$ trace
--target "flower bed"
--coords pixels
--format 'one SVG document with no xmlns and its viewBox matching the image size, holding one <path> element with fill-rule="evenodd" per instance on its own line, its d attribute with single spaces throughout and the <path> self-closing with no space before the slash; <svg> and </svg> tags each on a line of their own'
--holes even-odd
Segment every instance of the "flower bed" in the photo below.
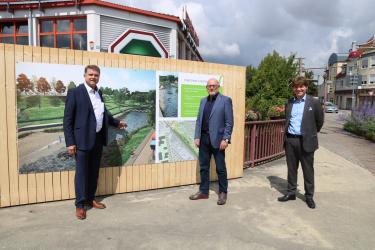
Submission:
<svg viewBox="0 0 375 250">
<path fill-rule="evenodd" d="M 346 122 L 344 125 L 344 130 L 351 132 L 358 135 L 363 136 L 367 139 L 372 141 L 375 142 L 375 106 L 371 106 L 369 103 L 365 102 L 365 104 L 360 108 L 358 108 L 352 111 L 352 115 L 348 117 Z"/>
</svg>

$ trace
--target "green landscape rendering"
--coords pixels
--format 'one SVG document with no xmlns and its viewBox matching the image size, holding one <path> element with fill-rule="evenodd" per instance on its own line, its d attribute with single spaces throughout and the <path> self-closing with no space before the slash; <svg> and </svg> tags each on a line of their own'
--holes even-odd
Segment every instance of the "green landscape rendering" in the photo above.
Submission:
<svg viewBox="0 0 375 250">
<path fill-rule="evenodd" d="M 84 67 L 80 65 L 69 65 L 26 63 L 17 63 L 16 72 L 18 140 L 19 173 L 46 172 L 69 170 L 74 169 L 75 164 L 74 159 L 67 154 L 62 126 L 65 102 L 68 89 L 76 87 L 83 82 Z M 153 135 L 155 131 L 155 110 L 156 90 L 155 71 L 132 70 L 115 68 L 106 68 L 102 67 L 99 85 L 102 92 L 106 108 L 115 118 L 125 121 L 128 127 L 124 130 L 110 127 L 109 134 L 108 146 L 104 147 L 101 165 L 103 167 L 144 164 L 154 163 L 154 151 L 150 146 L 153 142 Z"/>
</svg>

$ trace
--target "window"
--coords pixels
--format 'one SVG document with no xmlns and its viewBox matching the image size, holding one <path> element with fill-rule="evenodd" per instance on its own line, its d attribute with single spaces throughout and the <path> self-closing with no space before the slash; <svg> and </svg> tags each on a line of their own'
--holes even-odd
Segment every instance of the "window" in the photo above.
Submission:
<svg viewBox="0 0 375 250">
<path fill-rule="evenodd" d="M 14 44 L 27 45 L 29 44 L 28 33 L 28 21 L 26 20 L 16 20 L 18 21 L 14 21 L 0 22 L 0 42 L 3 43 Z"/>
<path fill-rule="evenodd" d="M 72 49 L 83 50 L 87 50 L 87 21 L 85 17 L 73 17 L 75 18 L 52 19 L 41 19 L 39 24 L 40 46 L 45 47 L 63 48 Z"/>
<path fill-rule="evenodd" d="M 371 67 L 375 67 L 375 56 L 372 56 L 371 59 Z"/>
<path fill-rule="evenodd" d="M 368 58 L 364 58 L 366 59 L 362 59 L 362 68 L 365 69 L 363 68 L 368 68 Z"/>
<path fill-rule="evenodd" d="M 362 86 L 363 84 L 367 84 L 367 77 L 366 76 L 362 76 L 362 80 L 361 82 Z"/>
<path fill-rule="evenodd" d="M 369 79 L 369 83 L 372 84 L 374 84 L 375 82 L 375 74 L 371 74 Z"/>
</svg>

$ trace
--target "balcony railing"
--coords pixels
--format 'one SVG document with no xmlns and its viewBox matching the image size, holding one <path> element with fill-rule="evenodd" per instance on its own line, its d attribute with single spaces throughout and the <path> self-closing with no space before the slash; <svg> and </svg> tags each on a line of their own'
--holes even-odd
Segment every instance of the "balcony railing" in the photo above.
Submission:
<svg viewBox="0 0 375 250">
<path fill-rule="evenodd" d="M 245 138 L 244 157 L 244 161 L 245 167 L 253 167 L 257 164 L 274 158 L 282 156 L 285 154 L 283 146 L 284 138 L 285 121 L 283 118 L 279 120 L 257 121 L 245 122 Z"/>
</svg>

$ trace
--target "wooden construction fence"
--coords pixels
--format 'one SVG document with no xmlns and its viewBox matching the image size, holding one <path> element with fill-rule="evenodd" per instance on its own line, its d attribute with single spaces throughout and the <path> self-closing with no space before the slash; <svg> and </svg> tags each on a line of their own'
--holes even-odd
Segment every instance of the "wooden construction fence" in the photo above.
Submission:
<svg viewBox="0 0 375 250">
<path fill-rule="evenodd" d="M 80 65 L 95 64 L 101 66 L 119 68 L 169 71 L 222 75 L 224 79 L 224 94 L 232 97 L 234 113 L 234 128 L 232 142 L 226 153 L 226 160 L 228 171 L 228 178 L 237 178 L 243 175 L 244 124 L 245 104 L 245 67 L 224 65 L 209 63 L 128 55 L 124 55 L 51 48 L 47 48 L 4 44 L 0 44 L 0 207 L 6 207 L 11 206 L 69 199 L 75 198 L 74 185 L 74 171 L 19 174 L 17 142 L 16 80 L 15 71 L 16 62 L 27 62 Z M 97 193 L 99 195 L 105 195 L 193 184 L 199 182 L 199 171 L 197 161 L 186 161 L 173 163 L 125 166 L 101 168 Z M 211 180 L 217 179 L 213 163 L 211 169 Z"/>
</svg>

